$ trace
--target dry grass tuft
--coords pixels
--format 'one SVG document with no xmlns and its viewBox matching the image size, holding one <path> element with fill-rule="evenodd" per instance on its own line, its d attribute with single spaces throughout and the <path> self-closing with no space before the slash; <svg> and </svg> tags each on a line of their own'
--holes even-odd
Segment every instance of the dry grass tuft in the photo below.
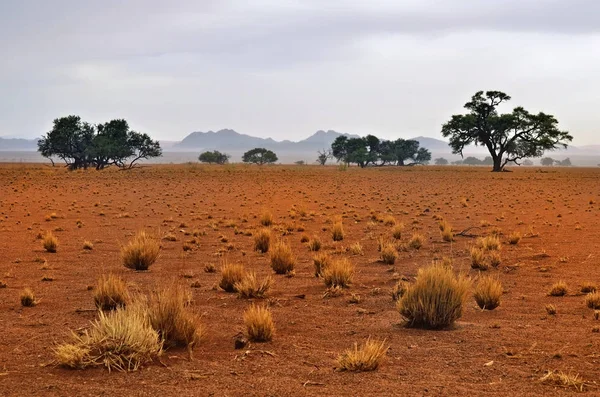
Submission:
<svg viewBox="0 0 600 397">
<path fill-rule="evenodd" d="M 387 226 L 392 226 L 396 225 L 396 219 L 391 215 L 387 215 L 383 220 L 384 225 Z"/>
<path fill-rule="evenodd" d="M 396 302 L 397 301 L 404 296 L 405 293 L 409 285 L 406 281 L 401 280 L 392 288 L 391 292 L 392 300 Z"/>
<path fill-rule="evenodd" d="M 332 231 L 332 235 L 333 241 L 342 241 L 344 238 L 344 232 L 343 225 L 341 221 L 337 221 L 333 224 Z"/>
<path fill-rule="evenodd" d="M 470 280 L 461 275 L 456 278 L 452 270 L 440 264 L 434 264 L 428 267 L 419 269 L 416 282 L 408 287 L 403 297 L 398 301 L 397 306 L 402 316 L 406 318 L 409 326 L 436 329 L 447 327 L 451 325 L 462 316 L 463 305 L 470 286 Z"/>
<path fill-rule="evenodd" d="M 403 231 L 404 231 L 404 225 L 401 223 L 396 223 L 392 229 L 392 234 L 393 238 L 398 240 L 401 239 Z"/>
<path fill-rule="evenodd" d="M 264 228 L 259 231 L 254 237 L 254 249 L 259 252 L 264 253 L 268 252 L 269 250 L 271 239 L 271 230 Z"/>
<path fill-rule="evenodd" d="M 83 244 L 83 249 L 86 250 L 93 250 L 93 246 L 94 247 L 92 242 L 86 240 Z"/>
<path fill-rule="evenodd" d="M 439 226 L 443 241 L 447 242 L 451 242 L 454 241 L 454 237 L 453 230 L 451 226 L 447 221 L 442 219 L 439 223 Z"/>
<path fill-rule="evenodd" d="M 600 308 L 600 293 L 598 292 L 595 292 L 588 294 L 585 299 L 585 302 L 587 307 L 595 310 L 599 310 Z"/>
<path fill-rule="evenodd" d="M 321 249 L 322 245 L 321 241 L 320 240 L 317 236 L 314 236 L 308 243 L 309 250 L 315 252 L 319 251 Z"/>
<path fill-rule="evenodd" d="M 397 253 L 396 249 L 393 244 L 389 243 L 387 243 L 382 246 L 380 257 L 381 255 L 381 260 L 386 264 L 390 265 L 394 264 L 398 256 Z"/>
<path fill-rule="evenodd" d="M 356 342 L 353 348 L 349 349 L 337 358 L 337 371 L 353 371 L 357 372 L 366 371 L 374 371 L 380 366 L 388 349 L 388 347 L 385 340 L 381 341 L 368 339 L 365 343 L 359 346 Z"/>
<path fill-rule="evenodd" d="M 328 267 L 331 262 L 331 257 L 326 253 L 320 253 L 315 255 L 313 259 L 315 271 L 315 277 L 319 277 L 321 276 L 324 269 Z"/>
<path fill-rule="evenodd" d="M 56 253 L 58 248 L 58 238 L 53 235 L 52 232 L 48 231 L 43 237 L 42 241 L 42 245 L 45 250 L 50 253 Z"/>
<path fill-rule="evenodd" d="M 471 268 L 475 269 L 484 270 L 488 270 L 489 267 L 485 260 L 485 254 L 483 250 L 479 248 L 473 246 L 470 250 L 471 264 Z"/>
<path fill-rule="evenodd" d="M 485 251 L 489 251 L 498 250 L 501 248 L 501 243 L 499 238 L 495 235 L 492 235 L 480 238 L 477 239 L 476 246 L 481 249 Z"/>
<path fill-rule="evenodd" d="M 503 293 L 503 287 L 499 281 L 490 277 L 485 277 L 480 279 L 474 291 L 474 297 L 477 304 L 481 309 L 490 310 L 497 308 L 500 304 L 500 299 Z"/>
<path fill-rule="evenodd" d="M 268 292 L 272 285 L 273 281 L 272 277 L 268 276 L 261 281 L 259 280 L 254 272 L 250 272 L 245 274 L 241 280 L 234 285 L 234 289 L 237 291 L 240 298 L 264 298 L 265 294 Z"/>
<path fill-rule="evenodd" d="M 100 310 L 113 310 L 119 307 L 124 307 L 130 301 L 130 297 L 125 281 L 114 275 L 110 274 L 107 276 L 103 275 L 98 281 L 93 296 L 95 304 Z"/>
<path fill-rule="evenodd" d="M 363 249 L 361 244 L 359 243 L 361 242 L 357 242 L 351 245 L 350 245 L 348 249 L 351 254 L 354 255 L 363 255 Z"/>
<path fill-rule="evenodd" d="M 262 225 L 267 227 L 272 225 L 273 223 L 273 216 L 269 211 L 265 211 L 261 214 L 260 218 L 260 222 Z"/>
<path fill-rule="evenodd" d="M 158 242 L 144 231 L 140 231 L 130 242 L 121 249 L 121 255 L 124 266 L 128 268 L 140 271 L 141 270 L 147 270 L 157 259 L 159 255 L 160 247 Z"/>
<path fill-rule="evenodd" d="M 155 292 L 151 295 L 148 304 L 148 318 L 153 329 L 158 332 L 165 344 L 169 346 L 181 346 L 186 347 L 190 350 L 200 341 L 202 334 L 202 328 L 198 316 L 193 313 L 186 308 L 191 296 L 182 286 L 174 284 Z"/>
<path fill-rule="evenodd" d="M 554 284 L 553 284 L 548 294 L 551 296 L 564 296 L 566 295 L 568 291 L 567 285 L 564 281 L 560 281 Z"/>
<path fill-rule="evenodd" d="M 99 318 L 91 324 L 90 329 L 84 331 L 82 335 L 72 334 L 73 341 L 57 346 L 55 353 L 58 364 L 70 368 L 81 369 L 92 366 L 105 366 L 110 371 L 114 369 L 125 371 L 135 371 L 142 365 L 151 361 L 161 353 L 162 345 L 159 335 L 151 326 L 148 320 L 146 312 L 140 308 L 118 308 L 108 313 L 99 312 Z"/>
<path fill-rule="evenodd" d="M 243 265 L 239 264 L 233 264 L 225 262 L 222 266 L 221 271 L 221 279 L 219 285 L 220 288 L 227 292 L 236 292 L 235 286 L 237 282 L 238 283 L 243 279 L 244 273 L 244 269 Z"/>
<path fill-rule="evenodd" d="M 35 306 L 38 302 L 36 299 L 35 295 L 31 289 L 30 288 L 26 288 L 21 292 L 20 297 L 20 301 L 22 306 L 27 307 L 31 307 Z"/>
<path fill-rule="evenodd" d="M 280 242 L 275 243 L 270 252 L 270 264 L 275 273 L 280 274 L 286 274 L 292 272 L 295 266 L 296 260 L 291 249 L 289 245 L 282 241 L 278 241 Z"/>
<path fill-rule="evenodd" d="M 325 269 L 321 269 L 321 275 L 326 286 L 330 288 L 335 287 L 345 288 L 350 286 L 354 275 L 354 266 L 347 258 L 343 258 L 331 262 Z"/>
<path fill-rule="evenodd" d="M 271 312 L 267 307 L 252 305 L 245 311 L 243 316 L 249 339 L 256 342 L 263 342 L 270 341 L 274 335 L 275 329 L 272 317 Z"/>
<path fill-rule="evenodd" d="M 424 236 L 418 233 L 414 233 L 408 243 L 409 247 L 417 250 L 421 248 L 423 244 L 425 239 Z"/>
<path fill-rule="evenodd" d="M 518 232 L 514 232 L 509 235 L 508 240 L 509 244 L 513 245 L 517 245 L 520 241 L 522 237 L 521 233 Z"/>
<path fill-rule="evenodd" d="M 545 307 L 546 312 L 550 315 L 556 315 L 557 311 L 556 307 L 555 306 L 551 304 L 547 304 Z"/>
<path fill-rule="evenodd" d="M 586 384 L 584 380 L 577 374 L 569 374 L 562 372 L 548 371 L 548 373 L 541 378 L 540 377 L 540 382 L 547 384 L 550 384 L 567 388 L 571 388 L 572 387 L 579 392 L 583 392 L 585 388 Z"/>
<path fill-rule="evenodd" d="M 596 284 L 592 282 L 587 281 L 582 283 L 580 290 L 581 293 L 586 294 L 593 293 L 597 291 L 597 286 Z"/>
</svg>

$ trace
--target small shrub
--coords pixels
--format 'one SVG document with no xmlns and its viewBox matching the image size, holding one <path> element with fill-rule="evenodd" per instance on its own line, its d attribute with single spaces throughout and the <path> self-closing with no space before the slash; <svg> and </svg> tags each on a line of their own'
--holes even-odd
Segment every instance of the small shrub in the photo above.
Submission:
<svg viewBox="0 0 600 397">
<path fill-rule="evenodd" d="M 239 264 L 232 264 L 225 262 L 222 267 L 221 272 L 221 279 L 219 285 L 220 288 L 227 292 L 235 292 L 235 285 L 241 281 L 244 275 L 244 269 L 243 265 Z"/>
<path fill-rule="evenodd" d="M 95 304 L 100 310 L 113 310 L 119 307 L 123 307 L 128 303 L 130 296 L 126 285 L 124 281 L 115 275 L 110 274 L 107 276 L 103 276 L 98 280 L 93 296 Z"/>
<path fill-rule="evenodd" d="M 32 307 L 36 305 L 37 301 L 35 295 L 31 289 L 30 288 L 26 288 L 21 292 L 20 299 L 21 305 L 25 307 Z"/>
<path fill-rule="evenodd" d="M 264 228 L 259 231 L 254 237 L 254 249 L 259 252 L 264 253 L 268 252 L 269 250 L 271 239 L 271 230 Z"/>
<path fill-rule="evenodd" d="M 343 258 L 331 262 L 328 266 L 321 270 L 321 275 L 326 286 L 331 288 L 336 287 L 344 288 L 349 287 L 352 281 L 354 273 L 354 267 L 352 263 L 345 258 Z"/>
<path fill-rule="evenodd" d="M 471 266 L 473 269 L 486 270 L 488 269 L 488 265 L 485 261 L 485 255 L 483 251 L 479 248 L 475 247 L 470 248 Z"/>
<path fill-rule="evenodd" d="M 563 296 L 567 294 L 567 284 L 562 281 L 560 281 L 554 284 L 553 284 L 549 292 L 550 297 L 551 296 Z"/>
<path fill-rule="evenodd" d="M 599 310 L 600 308 L 600 293 L 598 292 L 595 292 L 588 294 L 585 299 L 585 302 L 587 307 L 595 310 Z"/>
<path fill-rule="evenodd" d="M 397 306 L 402 316 L 406 318 L 409 326 L 435 329 L 447 327 L 451 325 L 462 316 L 463 305 L 471 282 L 463 276 L 455 276 L 452 270 L 440 264 L 434 264 L 426 268 L 419 269 L 416 282 L 408 287 L 403 297 L 398 301 Z"/>
<path fill-rule="evenodd" d="M 251 272 L 245 274 L 239 282 L 235 283 L 234 288 L 237 291 L 240 298 L 263 298 L 268 291 L 272 287 L 273 280 L 271 276 L 268 276 L 261 281 L 259 281 L 255 273 Z"/>
<path fill-rule="evenodd" d="M 58 244 L 58 239 L 51 233 L 53 232 L 48 231 L 44 236 L 42 240 L 42 244 L 44 249 L 48 252 L 51 253 L 55 253 L 57 252 Z"/>
<path fill-rule="evenodd" d="M 319 251 L 321 249 L 322 245 L 321 241 L 320 240 L 317 236 L 314 236 L 308 243 L 309 250 L 315 252 Z"/>
<path fill-rule="evenodd" d="M 280 274 L 286 274 L 292 272 L 294 268 L 296 260 L 289 245 L 288 245 L 282 241 L 278 241 L 272 248 L 270 252 L 270 264 L 275 273 Z"/>
<path fill-rule="evenodd" d="M 130 242 L 121 249 L 121 255 L 124 266 L 128 268 L 140 271 L 141 270 L 147 270 L 157 259 L 159 255 L 160 247 L 157 241 L 143 231 L 140 231 Z"/>
<path fill-rule="evenodd" d="M 582 292 L 580 293 L 586 294 L 593 293 L 597 291 L 597 285 L 591 282 L 586 282 L 582 283 L 580 291 Z"/>
<path fill-rule="evenodd" d="M 173 284 L 165 288 L 155 292 L 151 295 L 148 306 L 148 318 L 153 329 L 158 332 L 165 344 L 169 346 L 180 346 L 187 347 L 190 351 L 199 342 L 202 335 L 202 329 L 198 317 L 187 309 L 186 306 L 189 302 L 190 296 L 180 285 Z"/>
<path fill-rule="evenodd" d="M 272 340 L 275 330 L 271 312 L 268 308 L 262 306 L 252 305 L 245 311 L 243 316 L 249 339 L 255 342 L 264 342 Z"/>
<path fill-rule="evenodd" d="M 425 239 L 423 235 L 416 233 L 412 235 L 412 236 L 408 243 L 409 247 L 417 250 L 421 248 Z"/>
<path fill-rule="evenodd" d="M 510 234 L 508 238 L 509 244 L 513 245 L 517 245 L 520 241 L 522 237 L 520 233 L 518 232 L 514 232 Z"/>
<path fill-rule="evenodd" d="M 495 235 L 491 235 L 483 238 L 479 238 L 476 243 L 476 246 L 481 249 L 485 251 L 489 251 L 498 250 L 501 248 L 501 243 L 499 238 Z"/>
<path fill-rule="evenodd" d="M 481 309 L 492 310 L 496 308 L 500 305 L 500 299 L 502 295 L 503 291 L 501 283 L 497 280 L 490 277 L 483 277 L 478 283 L 475 289 L 474 293 L 474 297 L 476 302 Z"/>
<path fill-rule="evenodd" d="M 81 369 L 92 366 L 105 366 L 109 370 L 116 369 L 122 371 L 135 371 L 142 365 L 152 361 L 156 357 L 160 355 L 162 350 L 162 343 L 158 333 L 151 327 L 145 311 L 140 309 L 130 309 L 119 308 L 107 313 L 99 312 L 99 318 L 91 324 L 91 328 L 84 331 L 82 335 L 72 333 L 72 342 L 60 345 L 54 350 L 57 361 L 60 365 L 70 368 Z"/>
<path fill-rule="evenodd" d="M 377 369 L 381 364 L 388 349 L 386 345 L 385 341 L 380 341 L 368 339 L 366 342 L 359 347 L 357 343 L 355 343 L 353 348 L 349 349 L 337 358 L 337 371 L 354 371 L 358 372 L 363 371 L 372 371 Z"/>
<path fill-rule="evenodd" d="M 383 246 L 381 250 L 381 260 L 386 264 L 390 265 L 394 264 L 398 256 L 395 248 L 393 244 L 388 243 Z"/>
<path fill-rule="evenodd" d="M 392 234 L 393 238 L 398 240 L 401 239 L 404 229 L 404 225 L 400 223 L 396 223 L 392 229 Z"/>
<path fill-rule="evenodd" d="M 344 232 L 343 225 L 341 221 L 337 221 L 333 224 L 332 231 L 332 235 L 333 241 L 342 241 L 344 238 Z"/>
<path fill-rule="evenodd" d="M 320 253 L 316 255 L 315 255 L 313 259 L 315 271 L 315 277 L 319 277 L 321 276 L 324 269 L 328 267 L 331 262 L 331 257 L 326 253 Z"/>
<path fill-rule="evenodd" d="M 260 222 L 262 225 L 267 227 L 272 225 L 273 223 L 273 216 L 270 212 L 266 211 L 265 211 L 261 214 L 260 221 Z"/>
</svg>

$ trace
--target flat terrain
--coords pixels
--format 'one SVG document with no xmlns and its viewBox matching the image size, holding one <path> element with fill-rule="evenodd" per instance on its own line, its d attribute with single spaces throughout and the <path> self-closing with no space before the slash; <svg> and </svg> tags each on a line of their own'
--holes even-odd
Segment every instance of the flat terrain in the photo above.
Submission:
<svg viewBox="0 0 600 397">
<path fill-rule="evenodd" d="M 304 166 L 150 166 L 126 172 L 114 170 L 72 172 L 43 165 L 1 165 L 0 172 L 0 279 L 7 286 L 0 290 L 0 395 L 89 395 L 236 396 L 371 395 L 384 396 L 573 395 L 577 390 L 542 384 L 539 380 L 549 369 L 579 375 L 588 383 L 587 395 L 600 394 L 600 333 L 593 332 L 600 324 L 585 304 L 579 287 L 585 282 L 600 283 L 600 169 L 548 169 L 543 173 L 530 169 L 495 175 L 482 168 L 427 167 L 366 169 Z M 201 313 L 206 332 L 191 361 L 185 350 L 168 350 L 160 361 L 133 373 L 109 372 L 105 369 L 69 370 L 53 365 L 53 346 L 68 339 L 71 330 L 84 328 L 97 316 L 89 287 L 110 271 L 126 280 L 132 291 L 147 292 L 174 279 L 184 284 L 193 293 L 192 309 Z M 462 317 L 453 329 L 438 331 L 405 328 L 389 292 L 402 276 L 413 282 L 418 269 L 444 257 L 453 258 L 455 270 L 468 273 L 476 282 L 480 272 L 471 269 L 469 251 L 477 238 L 458 235 L 453 243 L 443 242 L 438 225 L 441 216 L 458 232 L 474 226 L 467 234 L 483 236 L 500 231 L 502 264 L 486 272 L 498 277 L 505 290 L 500 307 L 492 311 L 480 311 L 470 294 Z M 277 330 L 273 341 L 234 351 L 234 337 L 244 330 L 242 314 L 249 301 L 217 289 L 222 260 L 241 263 L 261 276 L 272 275 L 268 255 L 254 252 L 252 235 L 260 228 L 259 218 L 265 210 L 274 214 L 273 235 L 290 243 L 297 258 L 295 277 L 277 276 L 268 298 Z M 341 297 L 324 296 L 327 287 L 314 275 L 311 251 L 300 241 L 303 234 L 320 236 L 325 252 L 349 258 L 356 266 L 355 282 Z M 384 364 L 375 372 L 349 373 L 334 371 L 336 357 L 355 342 L 362 342 L 370 336 L 386 340 L 390 347 Z M 121 266 L 120 248 L 140 229 L 161 237 L 170 232 L 176 235 L 176 241 L 161 240 L 161 256 L 148 272 L 135 272 Z M 388 214 L 406 226 L 399 244 L 406 243 L 416 231 L 426 237 L 421 249 L 400 250 L 398 259 L 392 267 L 379 261 L 378 237 L 391 238 L 391 227 L 382 221 Z M 37 234 L 52 230 L 59 240 L 58 253 L 45 253 Z M 18 296 L 28 286 L 40 300 L 36 307 L 22 308 Z M 332 220 L 340 215 L 344 221 L 345 239 L 335 243 L 331 236 Z M 562 279 L 568 286 L 568 295 L 560 297 L 547 296 L 552 285 Z M 183 248 L 194 230 L 204 232 L 187 252 Z M 517 245 L 508 245 L 508 235 L 519 231 L 524 237 Z M 354 255 L 346 249 L 359 242 L 364 253 Z M 204 272 L 206 264 L 216 265 L 217 273 Z M 85 240 L 93 242 L 93 251 L 82 249 Z M 548 303 L 556 307 L 557 315 L 546 313 Z M 349 303 L 353 293 L 360 296 L 360 303 Z"/>
</svg>

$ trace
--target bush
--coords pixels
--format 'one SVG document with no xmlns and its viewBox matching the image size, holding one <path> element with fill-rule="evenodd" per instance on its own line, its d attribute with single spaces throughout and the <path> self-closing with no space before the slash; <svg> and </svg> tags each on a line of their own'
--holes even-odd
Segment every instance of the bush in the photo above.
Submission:
<svg viewBox="0 0 600 397">
<path fill-rule="evenodd" d="M 272 276 L 268 276 L 261 281 L 259 281 L 255 273 L 251 272 L 245 274 L 239 282 L 235 283 L 234 288 L 237 291 L 240 298 L 263 298 L 270 288 L 273 282 Z"/>
<path fill-rule="evenodd" d="M 275 273 L 280 274 L 286 274 L 291 272 L 294 268 L 296 260 L 289 245 L 281 241 L 275 243 L 270 252 L 270 264 Z"/>
<path fill-rule="evenodd" d="M 501 283 L 497 280 L 490 277 L 485 277 L 480 280 L 477 285 L 474 292 L 474 297 L 477 304 L 482 309 L 492 310 L 496 308 L 500 305 L 500 300 L 503 290 Z"/>
<path fill-rule="evenodd" d="M 565 282 L 561 281 L 557 282 L 557 283 L 553 284 L 549 292 L 550 297 L 551 296 L 563 296 L 567 294 L 567 286 Z"/>
<path fill-rule="evenodd" d="M 239 264 L 232 264 L 225 262 L 222 267 L 221 272 L 221 279 L 219 285 L 220 288 L 227 292 L 236 292 L 235 284 L 240 282 L 244 275 L 244 269 L 243 265 Z"/>
<path fill-rule="evenodd" d="M 500 239 L 496 236 L 494 236 L 490 235 L 492 236 L 487 236 L 483 238 L 479 238 L 476 243 L 476 246 L 481 249 L 485 251 L 489 251 L 498 250 L 501 248 L 501 244 Z"/>
<path fill-rule="evenodd" d="M 42 240 L 42 244 L 44 249 L 48 252 L 51 253 L 55 253 L 57 252 L 58 244 L 58 239 L 51 233 L 53 232 L 48 231 L 44 236 Z"/>
<path fill-rule="evenodd" d="M 451 325 L 462 316 L 463 305 L 471 282 L 463 276 L 456 277 L 452 270 L 440 264 L 435 264 L 425 268 L 419 269 L 416 282 L 408 287 L 404 295 L 398 302 L 397 306 L 402 316 L 406 318 L 409 326 L 436 329 L 447 327 Z"/>
<path fill-rule="evenodd" d="M 252 305 L 245 311 L 243 316 L 249 339 L 256 342 L 263 342 L 270 341 L 274 335 L 275 329 L 271 313 L 269 309 L 261 306 Z"/>
<path fill-rule="evenodd" d="M 254 246 L 255 250 L 264 253 L 268 252 L 269 250 L 271 238 L 271 230 L 264 228 L 257 233 L 254 238 Z"/>
<path fill-rule="evenodd" d="M 349 349 L 337 358 L 337 370 L 342 371 L 372 371 L 377 369 L 382 362 L 388 349 L 384 341 L 373 340 L 369 339 L 364 344 L 359 347 L 357 343 L 355 343 L 353 348 Z"/>
<path fill-rule="evenodd" d="M 315 271 L 315 277 L 320 277 L 325 268 L 327 268 L 331 262 L 331 257 L 326 253 L 321 253 L 316 255 L 315 255 L 313 259 Z"/>
<path fill-rule="evenodd" d="M 470 250 L 471 262 L 471 267 L 474 269 L 484 270 L 488 270 L 489 267 L 485 260 L 485 254 L 481 249 L 476 247 L 472 247 Z"/>
<path fill-rule="evenodd" d="M 143 231 L 140 231 L 130 242 L 121 249 L 121 256 L 125 267 L 136 270 L 147 270 L 157 259 L 159 255 L 160 247 L 158 242 Z"/>
<path fill-rule="evenodd" d="M 509 244 L 514 245 L 518 244 L 520 241 L 522 237 L 520 233 L 518 232 L 514 232 L 510 234 L 508 238 Z"/>
<path fill-rule="evenodd" d="M 199 341 L 202 335 L 202 329 L 198 317 L 191 312 L 186 307 L 191 295 L 186 292 L 183 287 L 173 284 L 165 288 L 155 292 L 151 295 L 148 306 L 148 318 L 153 329 L 158 332 L 165 344 L 169 346 L 180 346 L 187 347 L 190 351 Z"/>
<path fill-rule="evenodd" d="M 60 345 L 55 349 L 56 360 L 60 365 L 70 368 L 85 368 L 91 366 L 105 366 L 110 370 L 115 369 L 123 371 L 135 371 L 142 365 L 151 361 L 162 352 L 162 344 L 159 335 L 150 325 L 145 311 L 140 308 L 131 309 L 118 308 L 108 313 L 99 312 L 99 318 L 91 324 L 91 328 L 80 335 L 72 333 L 73 342 Z"/>
<path fill-rule="evenodd" d="M 595 310 L 599 310 L 600 308 L 600 293 L 598 292 L 594 292 L 587 295 L 585 300 L 586 304 L 587 307 Z"/>
<path fill-rule="evenodd" d="M 342 259 L 336 260 L 331 263 L 323 269 L 321 269 L 321 275 L 326 286 L 330 288 L 345 288 L 350 286 L 354 275 L 354 265 L 350 261 L 343 257 Z"/>
<path fill-rule="evenodd" d="M 29 288 L 25 288 L 22 292 L 20 296 L 20 301 L 22 306 L 27 307 L 32 307 L 36 305 L 37 301 L 35 295 L 31 289 Z"/>
<path fill-rule="evenodd" d="M 119 307 L 124 307 L 128 302 L 130 298 L 127 287 L 124 281 L 116 276 L 110 274 L 107 276 L 102 276 L 98 281 L 94 293 L 94 302 L 97 307 L 102 310 L 113 310 Z"/>
<path fill-rule="evenodd" d="M 596 284 L 592 282 L 586 281 L 587 282 L 583 282 L 580 289 L 580 292 L 584 294 L 593 293 L 597 291 L 597 286 Z"/>
<path fill-rule="evenodd" d="M 394 264 L 398 256 L 395 248 L 393 244 L 387 243 L 382 246 L 381 251 L 381 260 L 386 264 L 390 265 Z"/>
<path fill-rule="evenodd" d="M 344 234 L 343 225 L 341 221 L 336 221 L 333 226 L 332 229 L 332 235 L 333 241 L 342 241 L 344 238 Z"/>
</svg>

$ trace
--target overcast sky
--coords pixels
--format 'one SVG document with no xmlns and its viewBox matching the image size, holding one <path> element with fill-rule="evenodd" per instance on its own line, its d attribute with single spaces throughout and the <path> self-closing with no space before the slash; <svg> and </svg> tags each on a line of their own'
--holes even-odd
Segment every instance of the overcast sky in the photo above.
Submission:
<svg viewBox="0 0 600 397">
<path fill-rule="evenodd" d="M 575 145 L 600 143 L 600 0 L 149 0 L 0 0 L 0 136 L 37 137 L 50 130 L 53 118 L 75 113 L 94 123 L 125 117 L 132 127 L 162 140 L 179 140 L 191 132 L 229 128 L 255 136 L 300 140 L 322 128 L 363 135 L 370 133 L 386 138 L 425 136 L 440 138 L 440 126 L 478 90 L 502 90 L 514 98 L 508 105 L 554 114 L 575 138 Z"/>
</svg>

